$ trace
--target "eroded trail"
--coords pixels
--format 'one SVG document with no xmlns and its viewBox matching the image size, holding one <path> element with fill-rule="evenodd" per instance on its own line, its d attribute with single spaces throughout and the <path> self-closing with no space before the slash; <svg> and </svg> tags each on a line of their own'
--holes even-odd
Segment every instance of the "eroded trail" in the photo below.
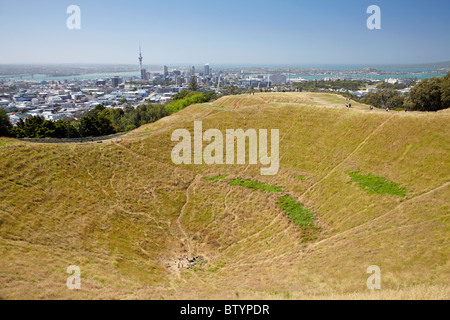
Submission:
<svg viewBox="0 0 450 320">
<path fill-rule="evenodd" d="M 198 174 L 190 184 L 186 190 L 186 200 L 182 208 L 178 217 L 177 222 L 179 228 L 184 237 L 184 239 L 179 239 L 184 242 L 185 241 L 187 248 L 188 253 L 187 251 L 188 256 L 191 256 L 192 252 L 191 244 L 190 243 L 190 239 L 185 231 L 182 226 L 182 221 L 184 214 L 185 216 L 186 209 L 189 203 L 190 199 L 190 191 L 194 186 L 198 180 Z"/>
<path fill-rule="evenodd" d="M 318 181 L 312 185 L 301 195 L 300 199 L 302 199 L 318 185 L 328 178 L 329 177 L 339 168 L 358 152 L 366 145 L 368 141 L 380 131 L 392 118 L 392 116 L 390 116 L 383 122 L 357 146 L 353 152 L 352 152 L 344 159 L 335 166 L 322 178 Z"/>
<path fill-rule="evenodd" d="M 339 239 L 363 229 L 369 225 L 372 225 L 377 222 L 390 215 L 395 211 L 400 209 L 410 202 L 415 201 L 433 193 L 444 189 L 450 186 L 450 182 L 447 182 L 442 185 L 425 192 L 409 199 L 401 203 L 391 210 L 367 222 L 330 237 L 322 240 L 316 243 L 309 248 L 312 249 L 319 246 L 329 242 L 335 240 Z M 424 221 L 425 223 L 429 223 L 429 221 Z M 441 219 L 441 217 L 438 218 Z"/>
</svg>

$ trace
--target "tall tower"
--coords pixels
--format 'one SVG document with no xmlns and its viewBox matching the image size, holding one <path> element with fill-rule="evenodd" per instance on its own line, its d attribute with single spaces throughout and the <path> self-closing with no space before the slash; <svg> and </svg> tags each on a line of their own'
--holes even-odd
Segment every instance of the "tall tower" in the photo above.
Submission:
<svg viewBox="0 0 450 320">
<path fill-rule="evenodd" d="M 142 68 L 142 64 L 143 58 L 141 52 L 141 46 L 139 43 L 139 55 L 140 69 L 140 70 L 144 69 Z"/>
<path fill-rule="evenodd" d="M 142 61 L 143 63 L 143 58 L 141 52 L 141 46 L 139 43 L 139 60 L 140 66 L 141 78 L 142 80 L 146 80 L 146 71 L 147 70 L 143 69 Z"/>
</svg>

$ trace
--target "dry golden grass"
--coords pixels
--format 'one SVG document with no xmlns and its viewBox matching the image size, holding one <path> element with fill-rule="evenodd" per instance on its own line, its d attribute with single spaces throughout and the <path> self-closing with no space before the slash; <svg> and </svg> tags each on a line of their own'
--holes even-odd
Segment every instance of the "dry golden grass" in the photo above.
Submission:
<svg viewBox="0 0 450 320">
<path fill-rule="evenodd" d="M 9 139 L 0 139 L 0 297 L 4 299 L 367 299 L 448 299 L 450 271 L 449 258 L 450 134 L 448 113 L 428 113 L 369 111 L 369 107 L 355 102 L 351 110 L 345 108 L 345 99 L 336 95 L 300 93 L 277 93 L 225 97 L 213 103 L 190 107 L 172 116 L 133 131 L 121 139 L 100 144 L 60 145 L 44 145 L 24 143 Z M 178 128 L 193 130 L 193 120 L 203 120 L 203 129 L 280 129 L 280 173 L 274 177 L 260 176 L 259 166 L 238 165 L 232 166 L 174 165 L 171 160 L 171 133 Z M 303 242 L 302 231 L 290 221 L 277 205 L 278 194 L 228 185 L 226 181 L 234 178 L 249 179 L 283 187 L 284 191 L 315 212 L 320 231 L 316 241 Z M 348 170 L 374 174 L 398 183 L 409 191 L 405 198 L 366 193 L 347 175 Z M 66 268 L 70 265 L 80 265 L 82 276 L 82 290 L 73 292 L 66 288 Z M 366 270 L 371 264 L 381 267 L 382 291 L 372 292 L 366 288 Z M 209 263 L 191 270 L 173 268 L 175 261 L 186 254 L 203 256 Z M 227 174 L 225 181 L 210 182 L 203 178 Z M 305 176 L 307 180 L 296 179 L 296 175 Z"/>
</svg>

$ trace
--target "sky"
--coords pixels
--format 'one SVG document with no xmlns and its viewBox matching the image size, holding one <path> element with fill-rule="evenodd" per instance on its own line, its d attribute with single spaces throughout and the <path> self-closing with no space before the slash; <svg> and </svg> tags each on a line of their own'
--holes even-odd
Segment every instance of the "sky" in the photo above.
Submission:
<svg viewBox="0 0 450 320">
<path fill-rule="evenodd" d="M 137 64 L 140 42 L 145 65 L 215 64 L 228 65 L 302 65 L 325 64 L 411 64 L 450 61 L 450 0 L 226 0 L 133 0 L 127 1 L 119 0 L 0 0 L 0 64 L 25 63 L 80 63 Z M 381 12 L 381 30 L 368 30 L 366 22 L 371 15 L 366 12 L 370 5 L 379 5 Z M 81 30 L 69 30 L 65 24 L 70 15 L 66 11 L 70 5 L 80 6 Z"/>
</svg>

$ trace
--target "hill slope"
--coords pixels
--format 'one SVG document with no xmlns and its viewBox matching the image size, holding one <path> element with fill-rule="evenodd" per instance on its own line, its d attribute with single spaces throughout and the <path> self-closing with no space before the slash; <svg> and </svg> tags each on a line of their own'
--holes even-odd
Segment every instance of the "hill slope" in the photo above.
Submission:
<svg viewBox="0 0 450 320">
<path fill-rule="evenodd" d="M 223 97 L 214 103 L 192 106 L 169 117 L 131 132 L 122 139 L 101 144 L 61 145 L 32 144 L 3 139 L 0 148 L 0 298 L 60 298 L 179 299 L 214 298 L 225 299 L 250 298 L 449 298 L 449 264 L 450 132 L 450 114 L 370 112 L 367 106 L 354 103 L 354 110 L 343 107 L 345 99 L 334 94 L 279 93 Z M 280 172 L 274 176 L 260 176 L 260 165 L 174 165 L 171 160 L 171 134 L 175 129 L 186 128 L 193 132 L 194 120 L 203 121 L 203 129 L 280 129 Z M 279 198 L 286 194 L 313 213 L 317 229 L 311 238 L 305 237 L 308 233 L 290 220 L 279 204 Z M 394 182 L 407 191 L 405 197 L 370 192 L 371 175 Z M 377 264 L 381 269 L 382 291 L 370 292 L 366 286 L 366 268 Z M 66 286 L 68 265 L 79 265 L 82 276 L 82 291 L 69 291 Z M 268 186 L 281 187 L 282 193 L 247 188 L 229 183 L 238 179 L 258 181 Z M 185 255 L 202 257 L 205 262 L 192 269 L 181 268 Z M 352 171 L 368 177 L 367 189 L 351 178 Z"/>
</svg>

